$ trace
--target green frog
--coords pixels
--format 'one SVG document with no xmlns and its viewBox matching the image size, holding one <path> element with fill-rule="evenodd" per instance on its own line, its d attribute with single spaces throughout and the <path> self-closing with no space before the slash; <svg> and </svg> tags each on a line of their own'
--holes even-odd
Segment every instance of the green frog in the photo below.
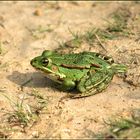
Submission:
<svg viewBox="0 0 140 140">
<path fill-rule="evenodd" d="M 93 95 L 102 91 L 107 88 L 113 77 L 115 73 L 125 73 L 127 69 L 127 67 L 126 66 L 122 64 L 118 64 L 114 63 L 114 61 L 111 57 L 105 56 L 99 53 L 93 52 L 86 52 L 86 51 L 78 53 L 63 54 L 55 52 L 56 51 L 45 50 L 41 55 L 36 57 L 31 60 L 31 65 L 36 69 L 41 71 L 46 74 L 47 77 L 58 83 L 63 90 L 71 90 L 75 88 L 80 92 L 76 94 L 70 94 L 71 99 L 72 98 L 77 98 L 89 96 Z"/>
</svg>

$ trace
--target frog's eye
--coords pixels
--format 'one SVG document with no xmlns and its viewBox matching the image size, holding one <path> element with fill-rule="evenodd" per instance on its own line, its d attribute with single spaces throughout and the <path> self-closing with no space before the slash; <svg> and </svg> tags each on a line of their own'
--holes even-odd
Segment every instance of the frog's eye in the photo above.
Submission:
<svg viewBox="0 0 140 140">
<path fill-rule="evenodd" d="M 48 59 L 43 59 L 42 62 L 43 65 L 46 66 L 48 65 L 49 61 Z"/>
</svg>

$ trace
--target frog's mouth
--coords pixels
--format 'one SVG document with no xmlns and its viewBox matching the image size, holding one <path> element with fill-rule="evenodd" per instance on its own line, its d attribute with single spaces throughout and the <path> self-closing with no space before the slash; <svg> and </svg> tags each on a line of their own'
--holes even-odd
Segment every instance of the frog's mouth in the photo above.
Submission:
<svg viewBox="0 0 140 140">
<path fill-rule="evenodd" d="M 56 83 L 61 83 L 61 80 L 59 79 L 62 79 L 66 77 L 63 73 L 59 73 L 59 71 L 55 71 L 50 69 L 52 68 L 48 68 L 49 59 L 48 61 L 48 59 L 44 59 L 43 62 L 41 58 L 40 61 L 37 59 L 41 57 L 37 57 L 33 59 L 32 58 L 31 62 L 30 62 L 33 67 L 44 74 L 45 74 L 45 76 L 52 80 L 58 82 Z"/>
<path fill-rule="evenodd" d="M 62 84 L 62 80 L 60 80 L 66 77 L 64 74 L 61 74 L 57 72 L 52 71 L 52 70 L 47 68 L 43 66 L 40 67 L 42 68 L 35 68 L 48 78 L 60 84 Z"/>
</svg>

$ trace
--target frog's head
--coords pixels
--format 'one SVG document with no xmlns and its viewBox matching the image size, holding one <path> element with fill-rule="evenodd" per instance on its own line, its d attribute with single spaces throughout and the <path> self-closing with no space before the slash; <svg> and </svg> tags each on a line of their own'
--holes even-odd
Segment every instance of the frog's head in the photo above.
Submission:
<svg viewBox="0 0 140 140">
<path fill-rule="evenodd" d="M 53 78 L 54 80 L 54 78 L 58 79 L 60 78 L 64 78 L 65 76 L 64 74 L 59 72 L 58 70 L 58 66 L 56 65 L 52 62 L 52 58 L 56 55 L 56 53 L 48 50 L 44 50 L 46 51 L 43 51 L 42 55 L 36 57 L 32 59 L 30 63 L 31 63 L 31 64 L 34 68 L 43 72 L 47 74 L 48 78 L 50 75 L 51 80 Z"/>
<path fill-rule="evenodd" d="M 52 62 L 50 58 L 49 58 L 52 54 L 54 52 L 47 50 L 43 51 L 43 53 L 39 56 L 38 56 L 32 59 L 30 63 L 33 67 L 37 69 L 45 72 L 46 73 L 50 73 L 51 72 L 51 68 Z"/>
</svg>

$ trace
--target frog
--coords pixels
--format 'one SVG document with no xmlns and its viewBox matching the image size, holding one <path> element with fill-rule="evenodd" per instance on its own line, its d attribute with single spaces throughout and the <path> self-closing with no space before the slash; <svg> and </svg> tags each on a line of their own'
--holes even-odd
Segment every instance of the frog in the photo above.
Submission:
<svg viewBox="0 0 140 140">
<path fill-rule="evenodd" d="M 123 64 L 115 63 L 112 57 L 104 55 L 100 53 L 94 52 L 85 51 L 77 53 L 66 53 L 68 54 L 59 53 L 55 51 L 48 50 L 44 50 L 41 55 L 38 56 L 34 58 L 30 61 L 30 64 L 36 69 L 42 72 L 50 79 L 54 81 L 59 85 L 61 89 L 65 91 L 69 91 L 75 89 L 77 89 L 78 93 L 74 94 L 70 93 L 68 97 L 75 98 L 79 98 L 91 96 L 101 92 L 107 88 L 111 82 L 115 74 L 121 73 L 125 73 L 127 70 L 127 66 Z"/>
</svg>

